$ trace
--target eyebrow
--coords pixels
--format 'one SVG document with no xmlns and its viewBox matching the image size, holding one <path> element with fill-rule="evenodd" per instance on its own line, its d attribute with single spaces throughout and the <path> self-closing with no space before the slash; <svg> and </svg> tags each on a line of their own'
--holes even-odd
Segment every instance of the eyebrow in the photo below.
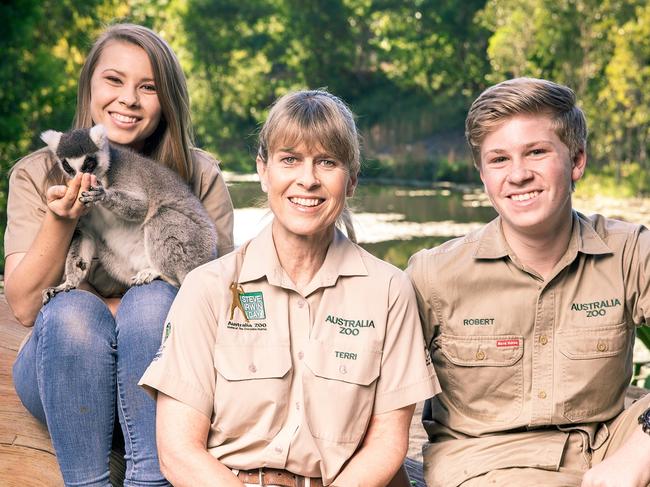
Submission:
<svg viewBox="0 0 650 487">
<path fill-rule="evenodd" d="M 552 141 L 544 139 L 539 140 L 533 141 L 523 145 L 523 149 L 528 149 L 533 146 L 540 144 L 552 144 Z M 488 154 L 492 153 L 499 154 L 507 154 L 509 151 L 499 148 L 493 148 L 495 149 L 490 149 L 484 152 L 484 154 Z"/>
<path fill-rule="evenodd" d="M 113 72 L 121 76 L 126 77 L 125 73 L 117 69 L 113 68 L 107 68 L 101 71 L 102 74 L 106 74 L 108 72 Z M 152 82 L 156 81 L 152 78 L 144 78 L 139 81 L 141 82 Z"/>
<path fill-rule="evenodd" d="M 298 151 L 292 147 L 282 147 L 277 149 L 278 152 L 284 152 L 289 153 L 295 155 L 303 156 L 304 154 L 303 153 Z M 328 158 L 335 159 L 336 157 L 332 154 L 325 152 L 321 152 L 314 154 L 314 158 Z"/>
<path fill-rule="evenodd" d="M 496 149 L 491 149 L 486 151 L 485 154 L 492 153 L 502 154 L 500 153 L 505 153 L 509 152 L 503 149 L 495 148 Z"/>
</svg>

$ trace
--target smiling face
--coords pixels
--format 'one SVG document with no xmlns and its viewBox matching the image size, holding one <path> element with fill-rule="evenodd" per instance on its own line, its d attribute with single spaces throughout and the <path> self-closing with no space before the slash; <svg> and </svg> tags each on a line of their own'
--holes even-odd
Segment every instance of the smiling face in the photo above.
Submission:
<svg viewBox="0 0 650 487">
<path fill-rule="evenodd" d="M 149 58 L 142 48 L 126 42 L 110 41 L 104 48 L 92 75 L 90 109 L 93 123 L 105 125 L 109 141 L 128 146 L 136 150 L 141 150 L 145 141 L 156 129 L 161 119 L 161 107 L 156 90 L 152 66 Z"/>
<path fill-rule="evenodd" d="M 586 163 L 586 155 L 582 150 L 572 159 L 568 148 L 560 139 L 554 130 L 551 118 L 545 115 L 517 115 L 505 120 L 484 138 L 480 148 L 480 174 L 489 198 L 502 219 L 503 228 L 506 238 L 514 234 L 530 237 L 549 237 L 571 223 L 571 185 L 582 177 Z"/>
<path fill-rule="evenodd" d="M 270 208 L 274 215 L 273 232 L 277 243 L 287 238 L 306 238 L 316 243 L 329 242 L 333 234 L 334 225 L 344 209 L 346 198 L 352 196 L 357 182 L 356 176 L 352 177 L 346 164 L 338 160 L 321 147 L 310 148 L 301 143 L 293 147 L 281 147 L 272 151 L 265 163 L 259 156 L 257 162 L 257 169 L 262 185 L 262 189 L 267 193 Z"/>
</svg>

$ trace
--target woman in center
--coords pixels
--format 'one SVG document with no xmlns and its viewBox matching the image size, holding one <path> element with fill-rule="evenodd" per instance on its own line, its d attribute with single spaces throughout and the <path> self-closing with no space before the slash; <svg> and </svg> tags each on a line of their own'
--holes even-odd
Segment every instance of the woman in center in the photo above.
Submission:
<svg viewBox="0 0 650 487">
<path fill-rule="evenodd" d="M 359 140 L 352 113 L 340 99 L 323 90 L 293 92 L 277 100 L 260 132 L 257 170 L 274 219 L 260 234 L 233 253 L 196 269 L 187 276 L 169 313 L 163 346 L 140 382 L 157 395 L 157 440 L 162 471 L 175 487 L 219 485 L 338 486 L 386 486 L 399 469 L 407 450 L 409 426 L 415 403 L 435 394 L 439 388 L 424 345 L 414 291 L 405 273 L 367 253 L 336 228 L 337 221 L 344 221 L 348 236 L 354 240 L 346 199 L 354 194 L 360 165 Z"/>
</svg>

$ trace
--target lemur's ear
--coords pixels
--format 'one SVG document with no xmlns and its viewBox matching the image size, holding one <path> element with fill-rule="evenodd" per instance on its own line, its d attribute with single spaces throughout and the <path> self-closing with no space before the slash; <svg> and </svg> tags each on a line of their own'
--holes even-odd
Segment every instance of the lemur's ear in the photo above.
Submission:
<svg viewBox="0 0 650 487">
<path fill-rule="evenodd" d="M 53 130 L 48 130 L 40 134 L 41 141 L 42 140 L 45 142 L 52 153 L 56 154 L 62 134 L 63 133 Z"/>
<path fill-rule="evenodd" d="M 93 126 L 90 130 L 89 134 L 91 139 L 100 150 L 102 150 L 107 142 L 106 130 L 104 126 L 99 124 Z"/>
</svg>

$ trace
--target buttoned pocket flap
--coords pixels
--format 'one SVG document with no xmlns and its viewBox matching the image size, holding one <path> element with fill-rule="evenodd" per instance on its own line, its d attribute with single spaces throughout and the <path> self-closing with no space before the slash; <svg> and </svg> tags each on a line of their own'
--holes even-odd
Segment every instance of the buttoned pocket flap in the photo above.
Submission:
<svg viewBox="0 0 650 487">
<path fill-rule="evenodd" d="M 523 336 L 511 335 L 471 336 L 459 336 L 442 334 L 438 341 L 441 351 L 451 363 L 461 366 L 511 366 L 521 359 L 524 345 Z"/>
<path fill-rule="evenodd" d="M 335 380 L 362 385 L 369 385 L 379 377 L 381 358 L 381 350 L 366 349 L 346 344 L 336 345 L 322 343 L 314 340 L 310 342 L 309 351 L 305 358 L 305 362 L 314 375 L 322 378 Z"/>
<path fill-rule="evenodd" d="M 559 334 L 559 347 L 562 354 L 571 359 L 575 360 L 601 358 L 609 357 L 617 355 L 627 348 L 627 343 L 630 338 L 627 325 L 625 323 L 617 325 L 598 327 L 583 328 L 564 331 Z"/>
<path fill-rule="evenodd" d="M 230 381 L 278 378 L 285 376 L 291 367 L 290 349 L 288 345 L 275 346 L 245 345 L 228 345 L 216 343 L 214 357 L 214 366 L 221 376 Z"/>
</svg>

